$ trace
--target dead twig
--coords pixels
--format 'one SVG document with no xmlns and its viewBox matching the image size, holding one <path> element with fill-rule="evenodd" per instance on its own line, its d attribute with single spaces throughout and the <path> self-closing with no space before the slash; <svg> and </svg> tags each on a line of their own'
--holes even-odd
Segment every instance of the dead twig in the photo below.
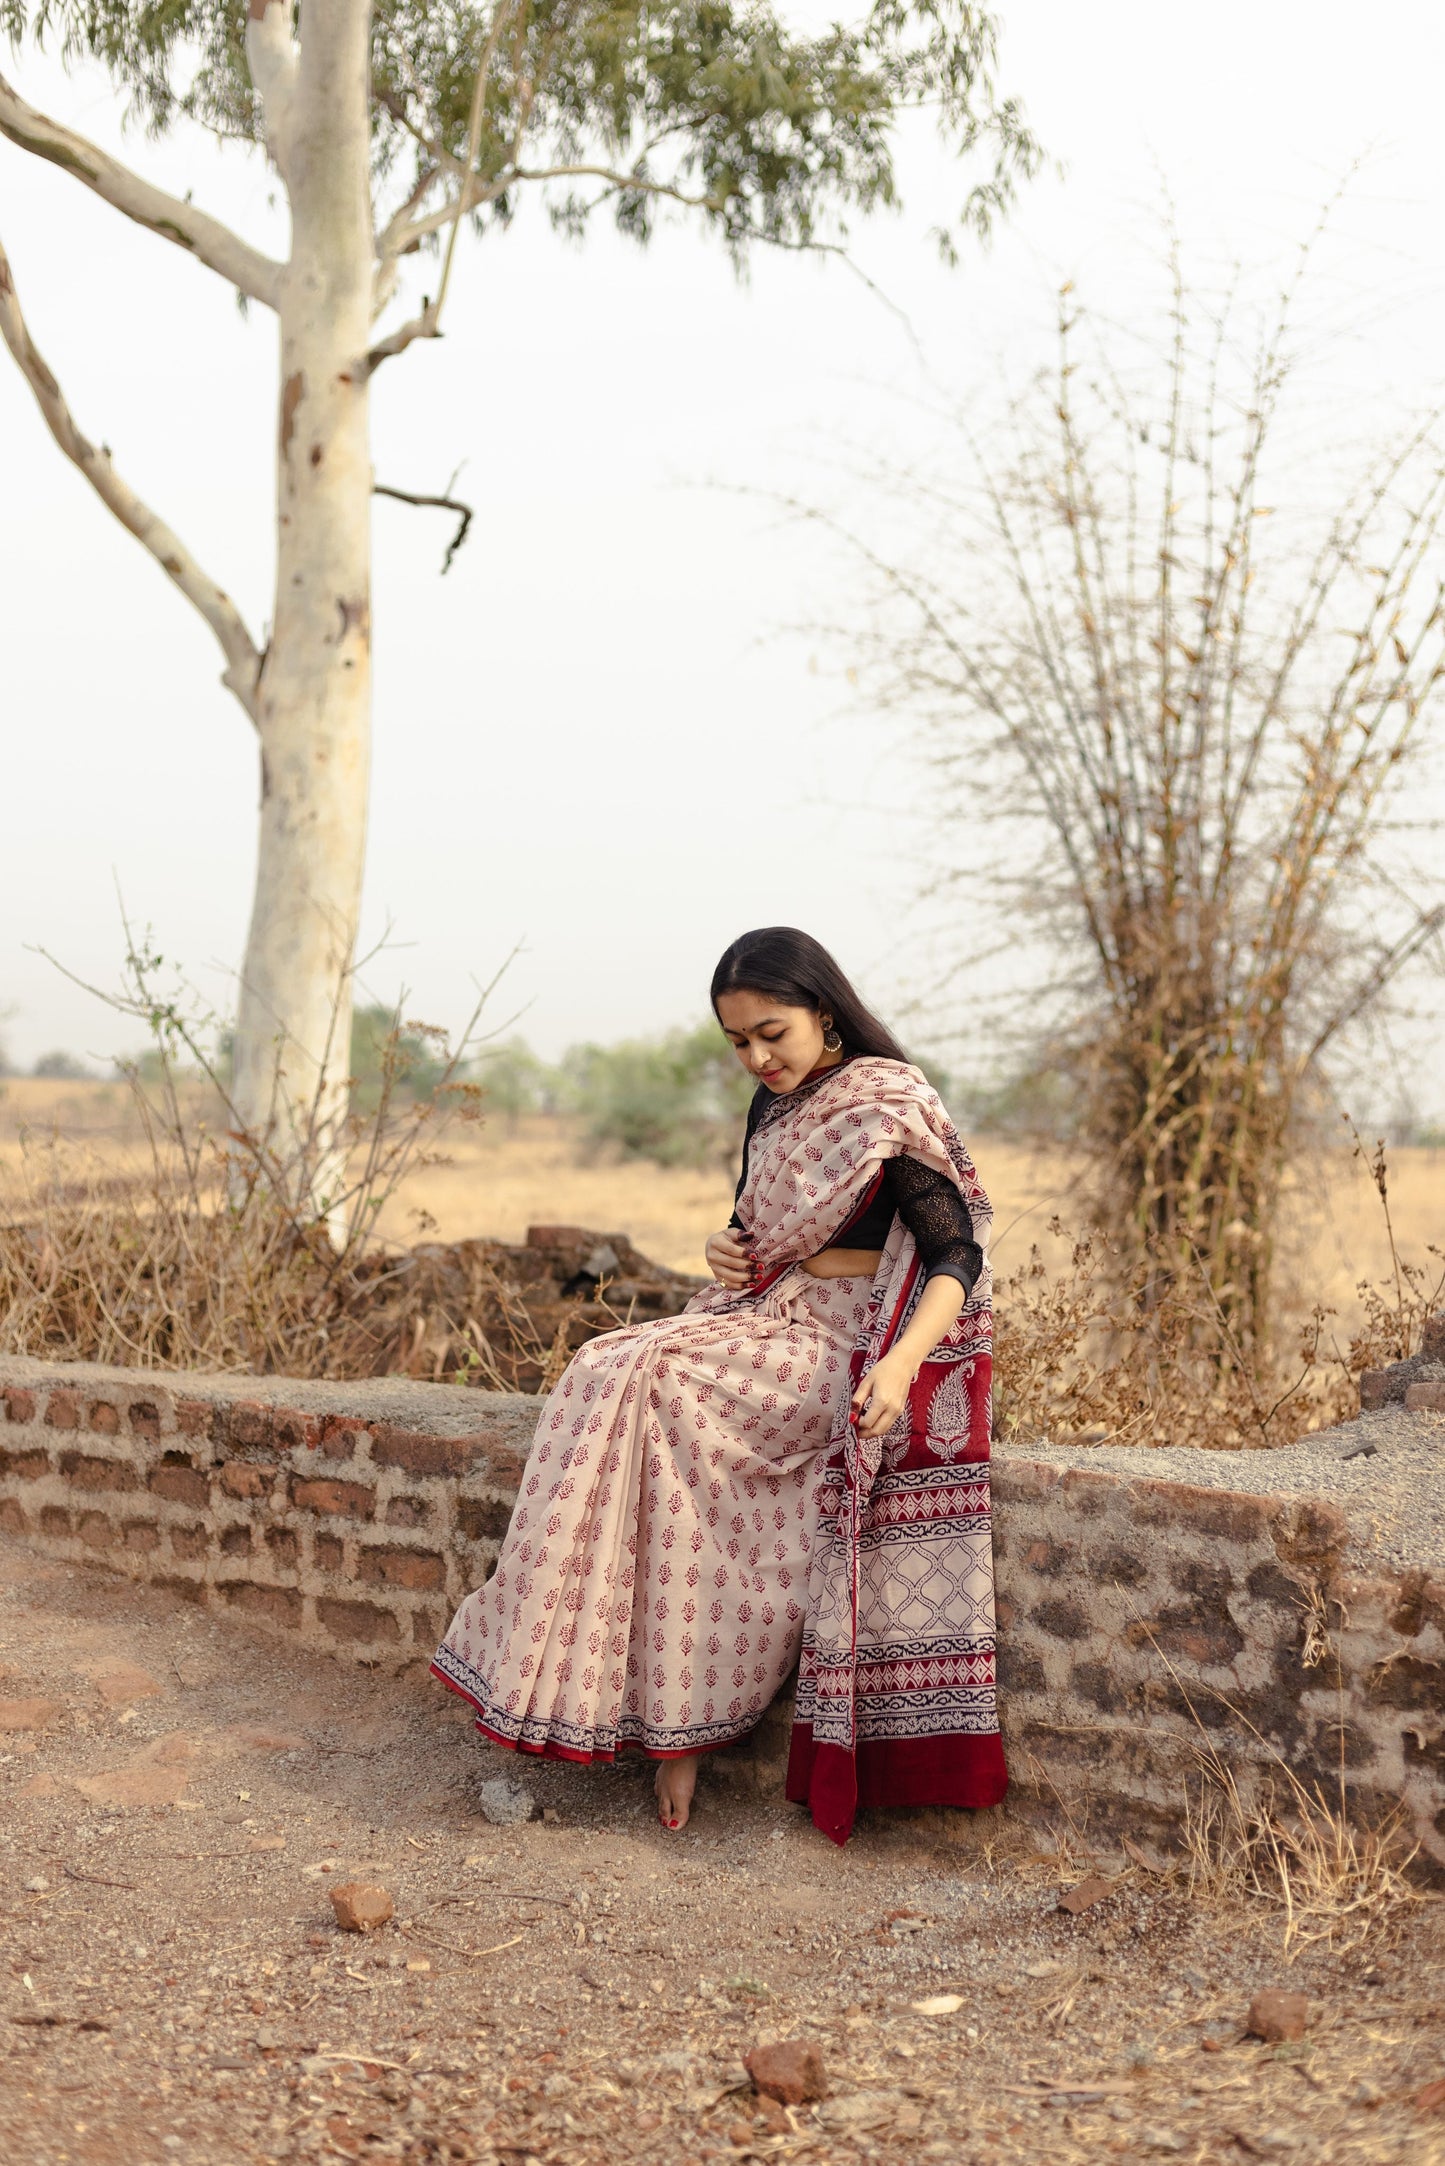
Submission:
<svg viewBox="0 0 1445 2166">
<path fill-rule="evenodd" d="M 67 1877 L 77 1881 L 125 1890 L 134 1892 L 136 1884 L 86 1873 L 66 1863 L 62 1863 L 62 1870 Z"/>
<path fill-rule="evenodd" d="M 414 507 L 443 509 L 458 515 L 459 523 L 446 550 L 440 574 L 446 576 L 457 553 L 465 542 L 474 516 L 474 508 L 450 494 L 456 478 L 454 474 L 445 492 L 436 494 L 410 492 L 388 485 L 374 484 L 373 493 L 406 503 Z"/>
</svg>

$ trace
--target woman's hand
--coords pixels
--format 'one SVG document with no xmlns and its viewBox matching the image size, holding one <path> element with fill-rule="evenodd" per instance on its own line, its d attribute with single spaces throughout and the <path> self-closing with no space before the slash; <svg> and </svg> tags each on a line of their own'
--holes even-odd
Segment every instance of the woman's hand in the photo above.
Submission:
<svg viewBox="0 0 1445 2166">
<path fill-rule="evenodd" d="M 706 1262 L 715 1279 L 730 1290 L 745 1290 L 752 1285 L 755 1269 L 751 1248 L 752 1237 L 735 1227 L 730 1226 L 709 1237 L 705 1249 Z"/>
<path fill-rule="evenodd" d="M 852 1405 L 858 1417 L 857 1426 L 860 1437 L 871 1439 L 886 1432 L 902 1413 L 918 1368 L 908 1353 L 896 1348 L 883 1356 L 871 1370 L 865 1372 L 853 1396 Z"/>
</svg>

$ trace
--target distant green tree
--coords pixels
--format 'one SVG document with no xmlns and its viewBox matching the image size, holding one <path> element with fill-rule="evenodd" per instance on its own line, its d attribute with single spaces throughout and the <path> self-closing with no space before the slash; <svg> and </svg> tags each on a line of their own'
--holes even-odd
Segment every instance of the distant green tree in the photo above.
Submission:
<svg viewBox="0 0 1445 2166">
<path fill-rule="evenodd" d="M 91 1080 L 92 1072 L 85 1062 L 67 1050 L 57 1049 L 44 1054 L 35 1061 L 32 1073 L 36 1078 L 55 1080 Z"/>
<path fill-rule="evenodd" d="M 555 1111 L 562 1081 L 558 1069 L 545 1063 L 519 1035 L 498 1045 L 484 1050 L 470 1067 L 471 1078 L 481 1087 L 483 1113 L 500 1113 L 511 1123 L 523 1115 Z"/>
<path fill-rule="evenodd" d="M 352 1110 L 363 1115 L 375 1111 L 389 1082 L 391 1092 L 420 1102 L 431 1098 L 443 1079 L 447 1068 L 441 1032 L 402 1019 L 398 1011 L 378 1002 L 354 1010 L 352 1019 L 350 1073 Z"/>
<path fill-rule="evenodd" d="M 738 1150 L 743 1119 L 754 1087 L 715 1023 L 710 1018 L 691 1029 L 604 1046 L 588 1044 L 570 1048 L 562 1063 L 566 1105 L 579 1116 L 588 1135 L 597 1143 L 613 1145 L 629 1156 L 644 1157 L 664 1165 L 713 1166 L 730 1161 Z"/>
</svg>

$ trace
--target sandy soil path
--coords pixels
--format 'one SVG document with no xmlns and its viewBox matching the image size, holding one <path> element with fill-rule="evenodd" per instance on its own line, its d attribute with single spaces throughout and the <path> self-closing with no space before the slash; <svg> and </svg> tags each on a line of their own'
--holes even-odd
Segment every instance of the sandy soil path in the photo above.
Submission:
<svg viewBox="0 0 1445 2166">
<path fill-rule="evenodd" d="M 713 1779 L 685 1839 L 655 1827 L 643 1770 L 524 1765 L 478 1747 L 457 1704 L 428 1683 L 387 1680 L 274 1648 L 159 1592 L 51 1565 L 0 1543 L 0 1936 L 0 2157 L 37 2166 L 216 2166 L 329 2159 L 574 2166 L 744 2158 L 955 2162 L 962 2166 L 1098 2159 L 1430 2166 L 1445 2155 L 1445 2117 L 1413 2102 L 1445 2069 L 1439 1904 L 1415 1906 L 1386 1938 L 1284 1960 L 1276 1912 L 1202 1907 L 1121 1856 L 1094 1857 L 1116 1891 L 1076 1919 L 1057 1903 L 1082 1866 L 998 1814 L 942 1834 L 933 1822 L 874 1821 L 840 1855 L 789 1808 L 738 1796 Z M 829 2096 L 785 2112 L 750 2093 L 740 2056 L 760 2040 L 795 2037 L 821 2047 Z M 1312 2024 L 1302 2045 L 1271 2047 L 1240 2037 L 1250 1995 L 1269 1985 L 1309 1994 Z M 395 1895 L 396 1921 L 365 1938 L 336 1929 L 328 1887 L 354 1877 L 381 1882 Z M 519 1773 L 547 1818 L 506 1828 L 482 1817 L 480 1787 Z M 951 2014 L 914 2010 L 936 1996 L 959 1998 Z"/>
</svg>

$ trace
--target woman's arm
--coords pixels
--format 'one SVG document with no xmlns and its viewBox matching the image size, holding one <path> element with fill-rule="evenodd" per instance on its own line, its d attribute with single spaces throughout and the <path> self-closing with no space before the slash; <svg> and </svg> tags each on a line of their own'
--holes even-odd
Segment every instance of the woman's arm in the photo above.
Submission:
<svg viewBox="0 0 1445 2166">
<path fill-rule="evenodd" d="M 889 1429 L 902 1411 L 919 1367 L 956 1321 L 968 1297 L 966 1287 L 953 1276 L 941 1274 L 926 1281 L 910 1323 L 879 1362 L 863 1375 L 853 1397 L 860 1437 L 871 1438 Z"/>
</svg>

